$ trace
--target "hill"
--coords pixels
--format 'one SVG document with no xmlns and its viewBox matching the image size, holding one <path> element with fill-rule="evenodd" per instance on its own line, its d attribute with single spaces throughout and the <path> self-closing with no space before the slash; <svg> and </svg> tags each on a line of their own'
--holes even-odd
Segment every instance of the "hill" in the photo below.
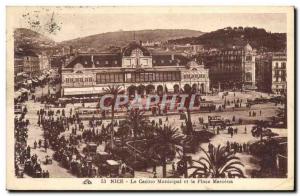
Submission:
<svg viewBox="0 0 300 196">
<path fill-rule="evenodd" d="M 148 41 L 166 41 L 170 39 L 177 39 L 185 37 L 191 37 L 198 36 L 204 33 L 200 31 L 181 29 L 156 29 L 154 30 L 150 30 L 128 31 L 124 31 L 110 32 L 93 35 L 70 40 L 59 43 L 59 45 L 69 47 L 67 46 L 72 46 L 75 48 L 93 48 L 97 50 L 102 50 L 114 46 L 122 47 L 126 45 L 135 38 L 135 40 Z"/>
<path fill-rule="evenodd" d="M 221 29 L 195 37 L 189 37 L 177 39 L 173 39 L 169 40 L 169 43 L 178 44 L 201 44 L 205 46 L 203 47 L 210 48 L 223 48 L 241 45 L 243 45 L 249 42 L 251 46 L 257 49 L 262 49 L 270 51 L 278 51 L 286 49 L 286 33 L 275 33 L 267 32 L 265 29 L 252 27 L 236 27 L 232 28 L 228 26 L 227 28 Z"/>
<path fill-rule="evenodd" d="M 14 32 L 14 39 L 15 49 L 22 48 L 20 49 L 26 50 L 30 50 L 38 52 L 42 50 L 46 50 L 51 48 L 51 47 L 55 46 L 55 42 L 49 38 L 37 32 L 33 31 L 29 29 L 23 28 L 16 28 Z"/>
</svg>

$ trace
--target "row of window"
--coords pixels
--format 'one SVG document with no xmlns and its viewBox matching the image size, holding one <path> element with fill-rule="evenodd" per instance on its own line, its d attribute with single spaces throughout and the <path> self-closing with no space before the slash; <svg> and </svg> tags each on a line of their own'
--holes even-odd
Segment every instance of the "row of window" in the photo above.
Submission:
<svg viewBox="0 0 300 196">
<path fill-rule="evenodd" d="M 274 76 L 286 76 L 286 74 L 285 70 L 277 70 L 273 71 Z"/>
<path fill-rule="evenodd" d="M 100 60 L 99 62 L 98 60 L 94 62 L 97 66 L 98 65 L 100 64 Z M 109 64 L 109 61 L 107 60 L 103 62 L 107 65 Z M 116 65 L 118 64 L 118 61 L 116 60 L 112 62 Z M 88 61 L 84 61 L 84 64 L 87 65 L 88 63 Z"/>
<path fill-rule="evenodd" d="M 96 82 L 101 84 L 108 83 L 114 83 L 133 82 L 156 82 L 175 81 L 180 81 L 181 77 L 180 72 L 144 72 L 140 73 L 104 73 L 100 73 L 96 75 Z"/>
<path fill-rule="evenodd" d="M 67 78 L 65 79 L 66 83 L 78 83 L 89 82 L 93 82 L 93 78 L 91 77 L 87 77 L 89 78 Z"/>
<path fill-rule="evenodd" d="M 206 78 L 206 74 L 184 74 L 183 77 L 185 79 L 193 79 L 196 78 L 194 79 L 201 78 Z"/>
<path fill-rule="evenodd" d="M 273 77 L 273 81 L 276 82 L 285 82 L 286 81 L 286 77 L 280 77 L 276 76 L 278 77 Z"/>
<path fill-rule="evenodd" d="M 280 63 L 276 62 L 275 64 L 275 68 L 284 68 L 282 69 L 286 68 L 286 63 L 284 62 Z"/>
</svg>

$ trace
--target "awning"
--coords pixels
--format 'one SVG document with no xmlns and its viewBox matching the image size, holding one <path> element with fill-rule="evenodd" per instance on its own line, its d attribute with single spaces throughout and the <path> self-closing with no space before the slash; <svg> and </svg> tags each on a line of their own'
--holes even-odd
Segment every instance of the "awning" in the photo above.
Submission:
<svg viewBox="0 0 300 196">
<path fill-rule="evenodd" d="M 20 91 L 16 91 L 14 94 L 14 99 L 15 99 L 19 98 L 22 94 Z"/>
<path fill-rule="evenodd" d="M 28 89 L 22 88 L 19 90 L 21 93 L 28 93 L 30 91 Z"/>
<path fill-rule="evenodd" d="M 78 95 L 95 94 L 99 94 L 104 91 L 101 90 L 103 89 L 101 89 L 94 87 L 86 87 L 84 88 L 64 88 L 64 95 Z"/>
<path fill-rule="evenodd" d="M 17 73 L 17 76 L 22 76 L 26 73 L 22 72 L 21 73 Z"/>
</svg>

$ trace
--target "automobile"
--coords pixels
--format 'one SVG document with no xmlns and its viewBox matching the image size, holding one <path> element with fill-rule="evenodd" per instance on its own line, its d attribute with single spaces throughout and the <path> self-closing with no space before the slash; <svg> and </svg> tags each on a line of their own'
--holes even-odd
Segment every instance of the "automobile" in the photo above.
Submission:
<svg viewBox="0 0 300 196">
<path fill-rule="evenodd" d="M 86 147 L 83 148 L 83 153 L 85 153 L 95 155 L 97 151 L 97 144 L 92 142 L 88 143 L 87 143 Z"/>
<path fill-rule="evenodd" d="M 108 168 L 109 176 L 113 177 L 117 177 L 119 174 L 119 169 L 120 165 L 117 161 L 113 160 L 108 160 L 106 161 Z"/>
</svg>

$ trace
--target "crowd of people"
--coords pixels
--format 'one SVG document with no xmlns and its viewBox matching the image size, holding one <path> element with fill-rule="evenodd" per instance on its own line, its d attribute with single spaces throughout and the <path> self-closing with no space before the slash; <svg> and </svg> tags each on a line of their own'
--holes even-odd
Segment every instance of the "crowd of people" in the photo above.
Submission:
<svg viewBox="0 0 300 196">
<path fill-rule="evenodd" d="M 110 136 L 111 124 L 104 125 L 101 120 L 91 119 L 85 126 L 77 114 L 72 112 L 72 108 L 67 115 L 64 110 L 50 110 L 41 109 L 37 112 L 38 118 L 38 123 L 44 131 L 45 143 L 48 143 L 50 147 L 54 150 L 53 158 L 61 164 L 65 168 L 71 171 L 72 174 L 79 177 L 88 177 L 107 176 L 112 175 L 105 167 L 101 158 L 97 159 L 96 152 L 97 147 L 100 145 L 104 146 L 103 152 L 109 152 L 108 143 Z M 87 147 L 91 143 L 96 145 L 96 149 L 92 150 Z M 111 154 L 110 158 L 115 159 L 119 159 L 112 154 Z M 82 146 L 86 146 L 83 149 Z"/>
<path fill-rule="evenodd" d="M 31 148 L 28 144 L 27 142 L 28 136 L 28 127 L 29 123 L 30 123 L 28 119 L 24 119 L 27 112 L 27 108 L 25 106 L 22 113 L 19 118 L 17 115 L 14 120 L 15 129 L 15 175 L 18 177 L 24 177 L 24 173 L 30 176 L 40 178 L 45 177 L 49 177 L 49 172 L 47 171 L 42 170 L 41 163 L 41 162 L 36 154 L 32 154 L 31 152 Z"/>
</svg>

